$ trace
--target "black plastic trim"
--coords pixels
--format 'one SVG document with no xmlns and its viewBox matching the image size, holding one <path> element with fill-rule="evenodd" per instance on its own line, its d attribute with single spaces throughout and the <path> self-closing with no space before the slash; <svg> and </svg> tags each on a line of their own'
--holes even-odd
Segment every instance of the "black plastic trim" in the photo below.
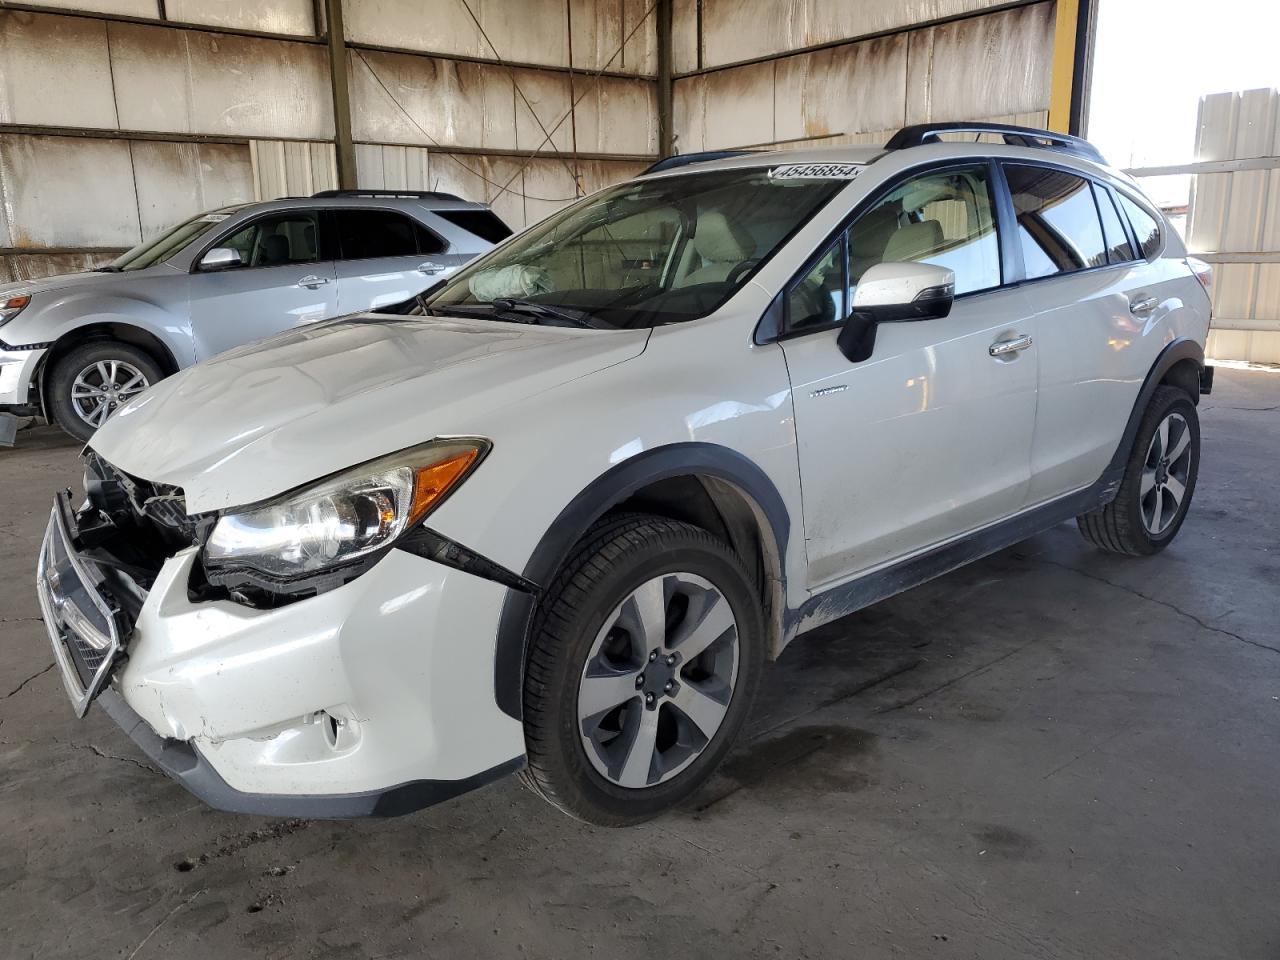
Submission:
<svg viewBox="0 0 1280 960">
<path fill-rule="evenodd" d="M 738 487 L 759 506 L 768 520 L 780 554 L 785 557 L 791 525 L 790 516 L 778 490 L 760 467 L 736 450 L 704 442 L 686 442 L 653 448 L 614 466 L 590 484 L 564 508 L 540 540 L 523 571 L 523 579 L 544 586 L 550 583 L 561 563 L 594 522 L 612 508 L 642 488 L 660 480 L 689 475 L 713 477 Z M 516 719 L 522 719 L 522 694 L 528 634 L 536 599 L 532 593 L 509 589 L 500 616 L 495 655 L 495 699 L 501 711 Z"/>
<path fill-rule="evenodd" d="M 749 155 L 759 151 L 727 149 L 679 154 L 661 159 L 652 164 L 639 175 L 644 176 L 697 163 L 713 161 L 714 160 Z"/>
<path fill-rule="evenodd" d="M 27 352 L 42 349 L 46 349 L 53 346 L 53 341 L 40 343 L 13 345 L 6 342 L 0 338 L 0 351 L 9 352 Z"/>
<path fill-rule="evenodd" d="M 217 773 L 197 748 L 189 742 L 160 737 L 114 690 L 108 689 L 99 696 L 97 702 L 154 764 L 198 798 L 213 808 L 229 812 L 282 817 L 303 817 L 311 819 L 344 819 L 400 816 L 444 801 L 478 788 L 517 771 L 525 765 L 525 758 L 520 756 L 461 780 L 415 780 L 384 789 L 344 794 L 290 795 L 250 793 L 234 789 Z"/>
<path fill-rule="evenodd" d="M 1199 389 L 1201 395 L 1207 395 L 1212 392 L 1214 379 L 1215 367 L 1211 365 L 1204 365 L 1200 372 L 1200 384 Z"/>
</svg>

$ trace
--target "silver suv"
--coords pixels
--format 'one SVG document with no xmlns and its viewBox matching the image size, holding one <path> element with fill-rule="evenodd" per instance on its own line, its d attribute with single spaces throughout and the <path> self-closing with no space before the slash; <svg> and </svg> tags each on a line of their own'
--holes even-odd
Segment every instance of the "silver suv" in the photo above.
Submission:
<svg viewBox="0 0 1280 960">
<path fill-rule="evenodd" d="M 0 412 L 45 416 L 79 439 L 87 439 L 119 405 L 161 378 L 220 352 L 300 325 L 408 301 L 512 233 L 487 206 L 444 193 L 396 191 L 325 191 L 312 196 L 230 206 L 193 217 L 92 272 L 0 285 Z"/>
</svg>

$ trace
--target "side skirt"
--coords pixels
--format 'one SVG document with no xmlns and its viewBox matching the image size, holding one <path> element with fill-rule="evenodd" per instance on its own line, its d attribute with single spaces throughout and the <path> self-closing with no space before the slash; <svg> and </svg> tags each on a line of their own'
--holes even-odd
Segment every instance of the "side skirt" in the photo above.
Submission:
<svg viewBox="0 0 1280 960">
<path fill-rule="evenodd" d="M 813 595 L 798 609 L 787 612 L 787 639 L 867 607 L 996 552 L 1065 521 L 1110 503 L 1115 497 L 1123 478 L 1123 469 L 1110 468 L 1095 484 L 1078 492 L 1040 506 L 879 570 Z"/>
</svg>

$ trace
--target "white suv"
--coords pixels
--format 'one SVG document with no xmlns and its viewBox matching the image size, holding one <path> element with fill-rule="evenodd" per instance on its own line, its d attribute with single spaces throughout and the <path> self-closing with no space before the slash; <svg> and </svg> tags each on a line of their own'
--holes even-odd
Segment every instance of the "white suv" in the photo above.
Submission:
<svg viewBox="0 0 1280 960">
<path fill-rule="evenodd" d="M 335 817 L 406 812 L 513 772 L 566 812 L 599 824 L 630 824 L 668 809 L 706 780 L 740 731 L 764 663 L 803 633 L 1074 516 L 1089 541 L 1113 553 L 1155 554 L 1176 536 L 1193 494 L 1200 450 L 1196 403 L 1211 383 L 1202 354 L 1209 321 L 1208 274 L 1133 184 L 1080 140 L 1022 128 L 940 125 L 903 129 L 885 148 L 681 157 L 585 199 L 497 247 L 432 293 L 419 316 L 358 316 L 300 329 L 180 371 L 124 407 L 91 439 L 83 507 L 59 495 L 40 557 L 39 594 L 67 687 L 81 714 L 97 698 L 155 762 L 212 805 L 234 811 Z M 942 142 L 957 131 L 1000 142 Z"/>
</svg>

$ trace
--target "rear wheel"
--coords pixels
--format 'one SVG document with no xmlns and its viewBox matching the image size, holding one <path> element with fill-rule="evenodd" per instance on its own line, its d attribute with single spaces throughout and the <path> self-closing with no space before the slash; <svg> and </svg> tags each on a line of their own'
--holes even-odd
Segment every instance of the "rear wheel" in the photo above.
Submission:
<svg viewBox="0 0 1280 960">
<path fill-rule="evenodd" d="M 1078 527 L 1086 540 L 1103 550 L 1134 556 L 1151 555 L 1165 548 L 1177 534 L 1185 518 L 1195 488 L 1200 457 L 1200 436 L 1196 406 L 1185 392 L 1175 387 L 1161 386 L 1156 390 L 1140 424 L 1117 496 L 1109 505 L 1077 517 Z"/>
<path fill-rule="evenodd" d="M 759 600 L 740 559 L 729 546 L 702 529 L 660 517 L 629 515 L 597 524 L 580 543 L 546 593 L 536 612 L 524 693 L 526 744 L 529 762 L 523 778 L 533 790 L 572 816 L 601 825 L 626 826 L 656 816 L 686 797 L 708 778 L 730 747 L 750 707 L 763 660 L 764 632 Z"/>
<path fill-rule="evenodd" d="M 98 340 L 84 343 L 72 349 L 56 362 L 50 374 L 48 393 L 51 417 L 64 431 L 84 442 L 123 404 L 163 377 L 162 369 L 151 356 L 136 346 L 109 340 Z"/>
</svg>

